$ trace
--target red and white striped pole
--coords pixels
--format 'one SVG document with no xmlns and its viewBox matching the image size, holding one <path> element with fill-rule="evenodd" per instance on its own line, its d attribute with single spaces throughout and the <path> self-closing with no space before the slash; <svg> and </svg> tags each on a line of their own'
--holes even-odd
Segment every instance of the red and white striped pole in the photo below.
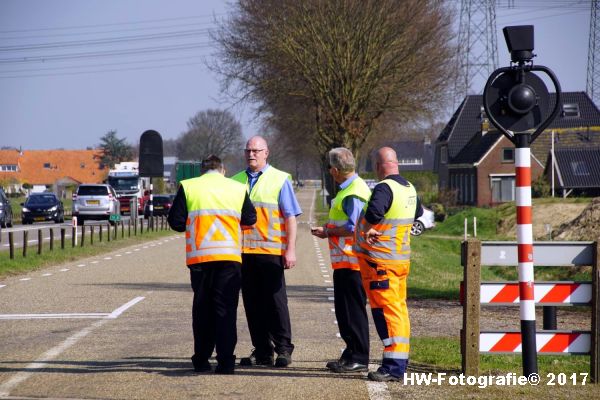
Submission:
<svg viewBox="0 0 600 400">
<path fill-rule="evenodd" d="M 516 134 L 516 152 L 515 156 L 516 186 L 517 234 L 518 258 L 518 267 L 522 352 L 523 375 L 528 376 L 538 372 L 536 345 L 536 323 L 534 289 L 533 235 L 532 222 L 531 179 L 530 143 L 531 135 L 527 133 Z"/>
</svg>

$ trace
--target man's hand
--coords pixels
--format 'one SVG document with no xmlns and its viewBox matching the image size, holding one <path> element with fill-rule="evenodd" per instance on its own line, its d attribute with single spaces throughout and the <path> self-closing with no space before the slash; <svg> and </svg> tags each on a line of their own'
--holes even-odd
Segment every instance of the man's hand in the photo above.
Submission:
<svg viewBox="0 0 600 400">
<path fill-rule="evenodd" d="M 284 254 L 283 258 L 284 264 L 284 269 L 290 269 L 296 266 L 296 257 L 295 250 L 293 250 L 287 249 Z"/>
<path fill-rule="evenodd" d="M 380 236 L 382 235 L 382 232 L 380 232 L 374 229 L 375 228 L 371 228 L 364 234 L 367 242 L 371 245 L 372 245 L 378 241 Z"/>
<path fill-rule="evenodd" d="M 312 227 L 311 230 L 311 234 L 322 239 L 327 238 L 327 234 L 324 227 Z"/>
</svg>

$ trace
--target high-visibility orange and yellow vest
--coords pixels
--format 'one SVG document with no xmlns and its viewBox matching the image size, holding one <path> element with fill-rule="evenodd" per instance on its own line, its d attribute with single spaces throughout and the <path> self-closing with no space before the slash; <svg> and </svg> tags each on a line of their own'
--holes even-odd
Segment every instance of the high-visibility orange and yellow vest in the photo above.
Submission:
<svg viewBox="0 0 600 400">
<path fill-rule="evenodd" d="M 388 184 L 393 194 L 393 200 L 389 210 L 385 214 L 383 220 L 371 227 L 382 233 L 377 242 L 370 246 L 364 235 L 367 222 L 364 216 L 364 210 L 361 216 L 355 234 L 355 242 L 354 249 L 357 256 L 373 263 L 391 265 L 410 264 L 410 232 L 414 219 L 417 202 L 417 196 L 415 188 L 409 182 L 409 186 L 404 186 L 391 179 L 385 179 L 379 184 Z"/>
<path fill-rule="evenodd" d="M 208 262 L 219 261 L 234 261 L 241 262 L 241 229 L 240 224 L 241 212 L 246 194 L 246 187 L 216 172 L 208 172 L 201 176 L 181 181 L 186 197 L 188 216 L 186 223 L 186 265 Z"/>
<path fill-rule="evenodd" d="M 246 254 L 260 254 L 283 255 L 287 247 L 287 239 L 286 234 L 285 219 L 280 210 L 279 205 L 279 194 L 286 180 L 291 180 L 290 175 L 271 166 L 268 166 L 259 177 L 249 194 L 251 200 L 256 210 L 257 216 L 256 224 L 251 228 L 243 230 L 243 237 L 242 252 Z M 232 179 L 242 183 L 248 188 L 248 177 L 246 171 L 242 171 L 232 177 Z"/>
<path fill-rule="evenodd" d="M 367 185 L 362 178 L 356 177 L 347 187 L 338 192 L 332 203 L 329 213 L 329 220 L 326 226 L 329 229 L 346 225 L 349 217 L 343 210 L 343 200 L 349 196 L 354 196 L 366 203 L 370 196 L 371 192 Z M 354 241 L 354 236 L 328 236 L 332 269 L 337 269 L 346 268 L 359 271 L 360 267 L 353 249 Z"/>
</svg>

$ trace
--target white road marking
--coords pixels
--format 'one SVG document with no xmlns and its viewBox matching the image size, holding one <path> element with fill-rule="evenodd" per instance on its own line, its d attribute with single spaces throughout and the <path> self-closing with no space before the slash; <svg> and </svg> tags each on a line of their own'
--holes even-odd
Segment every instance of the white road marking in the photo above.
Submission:
<svg viewBox="0 0 600 400">
<path fill-rule="evenodd" d="M 327 274 L 323 274 L 323 277 L 327 278 L 331 277 Z"/>
<path fill-rule="evenodd" d="M 66 313 L 62 314 L 0 314 L 0 320 L 18 320 L 41 319 L 72 319 L 91 318 L 96 319 L 109 317 L 110 313 Z"/>
<path fill-rule="evenodd" d="M 59 270 L 61 271 L 59 272 L 66 272 L 70 270 L 68 268 L 64 268 Z"/>
<path fill-rule="evenodd" d="M 6 285 L 0 285 L 0 288 L 6 287 Z"/>
<path fill-rule="evenodd" d="M 367 388 L 370 400 L 390 400 L 391 398 L 388 388 L 387 384 L 384 382 L 367 381 Z M 375 370 L 380 366 L 373 364 L 369 364 L 369 370 Z"/>
<path fill-rule="evenodd" d="M 328 297 L 328 300 L 333 301 L 334 301 L 334 297 Z"/>
<path fill-rule="evenodd" d="M 336 337 L 338 338 L 342 338 L 341 337 L 340 333 L 336 333 Z"/>
<path fill-rule="evenodd" d="M 325 283 L 332 283 L 332 281 L 330 280 L 324 280 Z"/>
<path fill-rule="evenodd" d="M 130 254 L 133 252 L 129 251 L 126 251 L 125 254 Z"/>
<path fill-rule="evenodd" d="M 334 291 L 334 288 L 331 288 L 329 287 L 325 289 L 328 291 Z"/>
<path fill-rule="evenodd" d="M 96 264 L 100 261 L 92 261 L 91 264 Z"/>
<path fill-rule="evenodd" d="M 47 362 L 55 358 L 93 331 L 106 323 L 111 319 L 117 318 L 123 312 L 128 308 L 145 298 L 143 297 L 138 297 L 118 308 L 110 314 L 102 319 L 83 329 L 71 336 L 61 343 L 42 354 L 37 360 L 24 367 L 24 371 L 18 373 L 8 380 L 0 385 L 0 397 L 9 397 L 10 391 L 33 375 L 37 370 L 45 368 L 48 365 Z"/>
<path fill-rule="evenodd" d="M 77 267 L 85 267 L 86 264 L 78 264 Z"/>
<path fill-rule="evenodd" d="M 28 281 L 32 279 L 33 278 L 22 278 L 18 280 L 22 281 Z"/>
<path fill-rule="evenodd" d="M 45 273 L 40 276 L 45 277 L 46 277 L 54 275 L 51 273 Z"/>
<path fill-rule="evenodd" d="M 115 257 L 120 257 L 123 255 L 119 254 L 116 254 Z"/>
<path fill-rule="evenodd" d="M 113 258 L 111 257 L 104 257 L 104 260 L 110 260 Z"/>
</svg>

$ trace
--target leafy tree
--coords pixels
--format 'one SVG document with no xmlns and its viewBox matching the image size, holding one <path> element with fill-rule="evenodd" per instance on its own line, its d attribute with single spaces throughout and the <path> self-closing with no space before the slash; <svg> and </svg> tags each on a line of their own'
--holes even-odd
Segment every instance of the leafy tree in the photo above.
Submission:
<svg viewBox="0 0 600 400">
<path fill-rule="evenodd" d="M 101 142 L 99 146 L 102 151 L 101 163 L 111 168 L 117 163 L 125 161 L 131 161 L 133 157 L 133 147 L 126 143 L 126 138 L 118 139 L 116 130 L 111 130 L 100 138 Z"/>
<path fill-rule="evenodd" d="M 268 113 L 277 128 L 295 126 L 301 129 L 282 129 L 298 143 L 312 138 L 324 163 L 326 151 L 333 147 L 344 146 L 350 148 L 356 156 L 382 116 L 402 122 L 433 114 L 443 105 L 454 70 L 451 66 L 455 51 L 450 45 L 452 18 L 444 3 L 437 0 L 238 0 L 231 18 L 223 23 L 215 38 L 219 42 L 221 63 L 213 67 L 222 74 L 224 86 L 239 99 L 257 102 L 259 113 Z"/>
<path fill-rule="evenodd" d="M 178 138 L 177 151 L 178 158 L 182 160 L 201 160 L 209 155 L 213 154 L 223 159 L 230 155 L 234 155 L 240 157 L 243 140 L 241 125 L 229 111 L 210 109 L 198 113 L 187 122 L 188 130 Z"/>
</svg>

